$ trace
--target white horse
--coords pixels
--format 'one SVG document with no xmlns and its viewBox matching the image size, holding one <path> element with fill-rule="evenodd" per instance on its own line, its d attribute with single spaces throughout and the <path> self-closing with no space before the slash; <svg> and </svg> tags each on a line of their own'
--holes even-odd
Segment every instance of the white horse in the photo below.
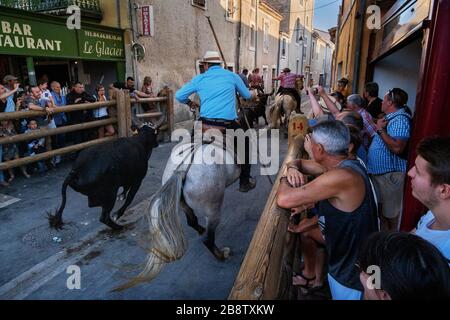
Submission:
<svg viewBox="0 0 450 320">
<path fill-rule="evenodd" d="M 225 189 L 232 184 L 239 178 L 241 169 L 236 163 L 234 152 L 228 150 L 224 150 L 222 143 L 200 144 L 189 143 L 178 147 L 172 151 L 172 155 L 169 159 L 163 175 L 163 185 L 168 184 L 178 184 L 182 190 L 179 199 L 173 198 L 172 201 L 179 201 L 182 208 L 186 215 L 188 225 L 196 230 L 201 236 L 206 230 L 206 236 L 204 240 L 204 244 L 214 255 L 218 259 L 222 261 L 226 259 L 231 251 L 228 247 L 221 250 L 215 245 L 215 231 L 220 222 L 221 210 L 224 198 Z M 187 161 L 181 165 L 174 161 L 175 157 L 181 153 L 187 155 Z M 215 161 L 211 164 L 206 163 L 203 156 L 214 154 Z M 197 216 L 206 217 L 207 223 L 206 229 L 199 224 Z M 227 137 L 228 143 L 233 143 L 232 139 Z M 174 179 L 174 174 L 179 179 Z M 180 184 L 179 178 L 183 181 Z"/>
</svg>

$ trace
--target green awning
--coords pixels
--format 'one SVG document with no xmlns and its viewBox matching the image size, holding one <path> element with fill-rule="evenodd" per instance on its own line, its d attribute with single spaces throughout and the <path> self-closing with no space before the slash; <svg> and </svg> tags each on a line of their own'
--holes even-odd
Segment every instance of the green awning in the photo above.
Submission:
<svg viewBox="0 0 450 320">
<path fill-rule="evenodd" d="M 0 7 L 0 54 L 9 55 L 15 55 L 39 57 L 45 57 L 100 60 L 111 61 L 125 61 L 124 43 L 123 30 L 101 26 L 90 23 L 81 23 L 81 29 L 77 30 L 71 30 L 67 28 L 65 18 L 58 17 L 42 14 L 38 14 L 25 11 L 12 9 L 4 7 Z"/>
</svg>

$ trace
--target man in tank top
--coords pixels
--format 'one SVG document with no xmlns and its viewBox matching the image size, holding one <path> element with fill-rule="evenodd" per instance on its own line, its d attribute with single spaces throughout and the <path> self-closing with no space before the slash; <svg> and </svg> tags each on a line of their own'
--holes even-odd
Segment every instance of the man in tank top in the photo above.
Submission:
<svg viewBox="0 0 450 320">
<path fill-rule="evenodd" d="M 345 124 L 339 121 L 324 121 L 313 127 L 313 132 L 310 138 L 311 150 L 314 160 L 299 160 L 289 165 L 288 171 L 281 179 L 277 195 L 277 205 L 283 208 L 307 208 L 315 205 L 320 215 L 325 217 L 325 227 L 322 235 L 319 229 L 315 229 L 318 234 L 314 235 L 319 243 L 324 239 L 328 254 L 328 280 L 333 299 L 340 300 L 348 300 L 361 299 L 363 288 L 359 280 L 359 271 L 356 265 L 359 246 L 369 235 L 378 230 L 377 210 L 367 173 L 363 166 L 356 160 L 348 160 L 348 153 L 350 138 L 349 130 Z M 301 276 L 307 280 L 314 279 L 314 270 L 307 270 L 306 264 Z M 306 184 L 304 175 L 318 176 L 313 180 Z"/>
</svg>

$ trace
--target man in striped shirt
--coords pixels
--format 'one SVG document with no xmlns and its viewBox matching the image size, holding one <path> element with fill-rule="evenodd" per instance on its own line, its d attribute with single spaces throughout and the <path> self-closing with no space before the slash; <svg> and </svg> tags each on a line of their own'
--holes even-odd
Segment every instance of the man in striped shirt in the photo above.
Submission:
<svg viewBox="0 0 450 320">
<path fill-rule="evenodd" d="M 396 230 L 400 213 L 403 196 L 403 190 L 407 166 L 407 162 L 404 152 L 407 147 L 407 143 L 410 138 L 411 130 L 411 116 L 405 111 L 404 107 L 408 100 L 408 96 L 406 92 L 399 88 L 394 88 L 385 94 L 382 104 L 382 110 L 386 115 L 384 118 L 377 121 L 377 133 L 374 137 L 369 148 L 368 155 L 368 170 L 376 187 L 378 187 L 378 198 L 381 205 L 381 215 L 382 229 L 392 230 Z"/>
<path fill-rule="evenodd" d="M 297 106 L 296 111 L 302 114 L 300 107 L 301 102 L 301 98 L 296 88 L 296 83 L 297 79 L 300 79 L 304 76 L 296 74 L 290 72 L 292 71 L 288 68 L 285 68 L 279 77 L 273 79 L 273 81 L 280 81 L 280 86 L 278 91 L 277 94 L 288 94 L 292 95 L 295 99 L 297 103 Z"/>
</svg>

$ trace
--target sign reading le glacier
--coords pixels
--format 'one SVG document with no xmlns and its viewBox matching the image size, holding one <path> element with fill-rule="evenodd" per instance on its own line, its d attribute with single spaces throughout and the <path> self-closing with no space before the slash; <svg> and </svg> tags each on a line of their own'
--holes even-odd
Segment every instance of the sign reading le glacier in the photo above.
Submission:
<svg viewBox="0 0 450 320">
<path fill-rule="evenodd" d="M 79 32 L 79 40 L 83 45 L 81 55 L 83 56 L 90 57 L 94 54 L 97 58 L 108 57 L 114 57 L 118 58 L 123 57 L 124 53 L 122 36 L 102 32 L 84 31 Z"/>
<path fill-rule="evenodd" d="M 0 54 L 68 58 L 81 58 L 101 60 L 121 60 L 125 59 L 123 37 L 121 30 L 110 30 L 96 29 L 82 26 L 81 30 L 68 30 L 65 25 L 59 24 L 53 24 L 49 22 L 31 19 L 11 17 L 7 16 L 3 17 L 0 12 Z"/>
</svg>

